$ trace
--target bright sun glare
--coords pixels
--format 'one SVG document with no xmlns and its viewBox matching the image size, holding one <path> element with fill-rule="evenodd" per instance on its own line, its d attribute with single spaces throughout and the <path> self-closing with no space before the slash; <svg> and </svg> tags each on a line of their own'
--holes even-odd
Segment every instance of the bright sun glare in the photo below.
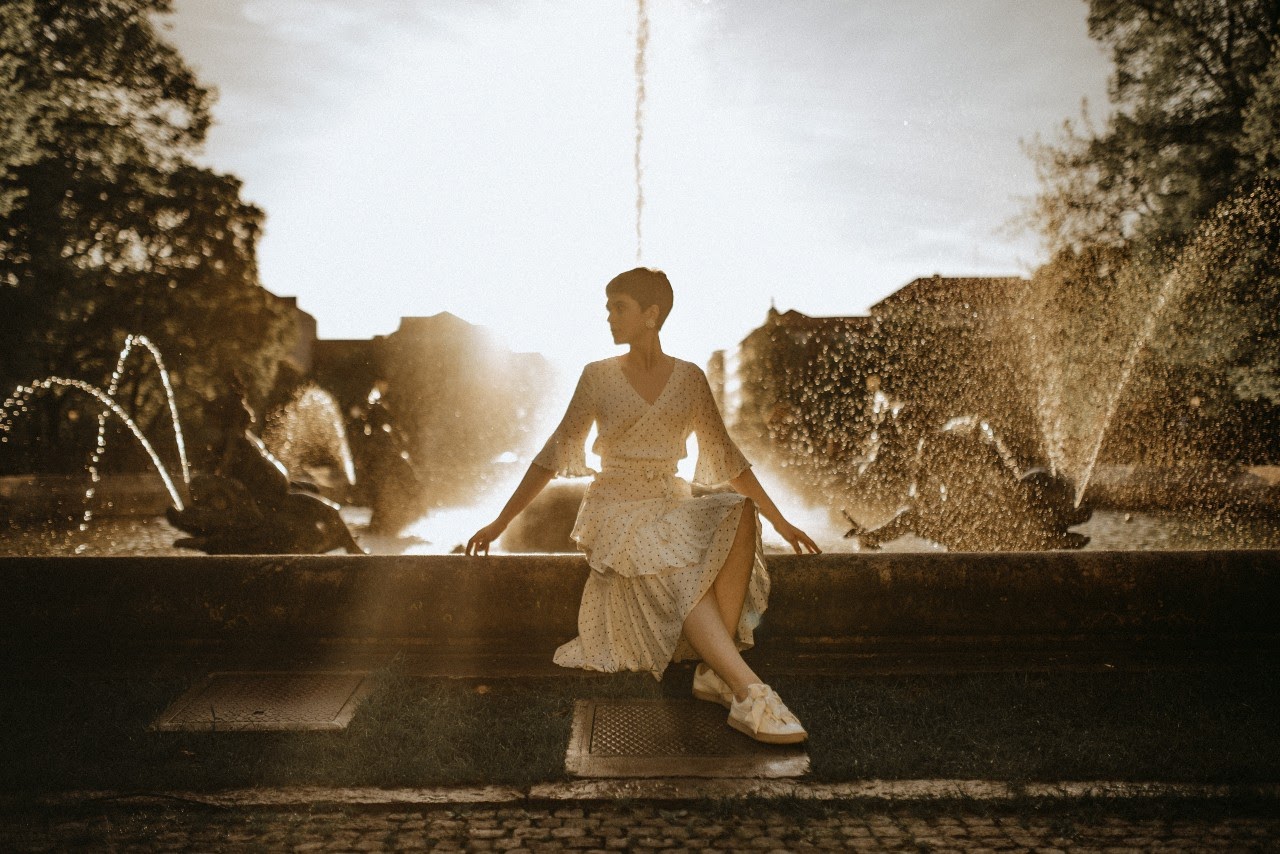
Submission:
<svg viewBox="0 0 1280 854">
<path fill-rule="evenodd" d="M 635 184 L 633 170 L 636 22 L 634 4 L 590 2 L 481 7 L 447 18 L 445 38 L 416 26 L 378 31 L 375 48 L 352 49 L 338 80 L 329 80 L 328 107 L 294 130 L 290 168 L 254 186 L 254 195 L 271 214 L 260 250 L 264 283 L 282 292 L 306 291 L 305 308 L 320 318 L 323 337 L 362 337 L 391 332 L 401 316 L 447 311 L 493 330 L 511 349 L 542 352 L 567 374 L 585 361 L 613 353 L 603 321 L 602 283 L 635 262 Z M 696 4 L 652 3 L 646 74 L 644 262 L 667 270 L 677 287 L 677 308 L 666 330 L 669 350 L 703 364 L 713 349 L 730 346 L 762 319 L 773 282 L 828 281 L 832 271 L 807 269 L 808 245 L 835 237 L 772 191 L 785 181 L 785 146 L 768 128 L 769 115 L 757 115 L 748 89 L 728 92 L 705 46 L 715 35 L 714 12 Z M 343 329 L 331 333 L 332 318 L 342 318 Z M 349 248 L 335 254 L 333 241 Z"/>
</svg>

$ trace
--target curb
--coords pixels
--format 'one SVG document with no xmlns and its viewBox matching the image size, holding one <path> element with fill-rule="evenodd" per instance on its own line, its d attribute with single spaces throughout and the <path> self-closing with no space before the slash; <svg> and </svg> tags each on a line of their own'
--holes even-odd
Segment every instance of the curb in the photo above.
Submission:
<svg viewBox="0 0 1280 854">
<path fill-rule="evenodd" d="M 740 799 L 776 799 L 892 805 L 956 801 L 995 803 L 1018 800 L 1067 801 L 1085 800 L 1140 801 L 1177 800 L 1191 801 L 1280 800 L 1280 783 L 1248 785 L 1101 781 L 1074 781 L 1023 783 L 989 780 L 933 780 L 869 781 L 825 784 L 763 779 L 658 778 L 567 781 L 522 787 L 500 786 L 402 788 L 396 789 L 305 787 L 239 789 L 216 792 L 161 791 L 155 792 L 75 791 L 29 796 L 0 796 L 0 811 L 40 808 L 83 808 L 92 806 L 153 807 L 176 803 L 219 809 L 260 809 L 305 807 L 313 811 L 349 808 L 393 809 L 407 807 L 498 805 L 526 806 L 625 800 L 671 802 Z"/>
</svg>

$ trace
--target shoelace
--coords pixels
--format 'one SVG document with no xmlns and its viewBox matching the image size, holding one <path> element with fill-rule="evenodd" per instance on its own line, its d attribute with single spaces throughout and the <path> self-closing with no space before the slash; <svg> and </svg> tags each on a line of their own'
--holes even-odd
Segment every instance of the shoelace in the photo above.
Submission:
<svg viewBox="0 0 1280 854">
<path fill-rule="evenodd" d="M 758 733 L 767 716 L 782 724 L 790 724 L 793 716 L 777 694 L 770 688 L 766 686 L 764 695 L 752 698 L 752 706 L 748 716 L 753 732 Z"/>
</svg>

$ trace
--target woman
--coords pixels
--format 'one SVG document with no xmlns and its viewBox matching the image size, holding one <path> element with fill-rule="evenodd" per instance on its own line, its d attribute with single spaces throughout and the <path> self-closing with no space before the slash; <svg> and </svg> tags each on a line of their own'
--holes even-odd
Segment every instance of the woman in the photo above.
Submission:
<svg viewBox="0 0 1280 854">
<path fill-rule="evenodd" d="M 587 364 L 564 417 L 495 521 L 478 531 L 467 544 L 467 554 L 488 553 L 489 546 L 554 476 L 595 476 L 583 499 L 572 535 L 592 567 L 579 610 L 579 636 L 556 651 L 556 664 L 599 671 L 647 670 L 659 679 L 670 661 L 698 657 L 703 661 L 694 672 L 693 696 L 728 707 L 730 725 L 760 741 L 795 744 L 808 736 L 798 720 L 742 659 L 739 651 L 753 645 L 753 631 L 766 605 L 769 585 L 760 539 L 758 515 L 763 514 L 797 553 L 820 551 L 810 537 L 784 519 L 729 436 L 701 368 L 663 353 L 658 335 L 674 301 L 665 273 L 638 267 L 614 278 L 606 287 L 608 321 L 615 343 L 629 345 L 626 355 Z M 697 433 L 699 450 L 694 482 L 709 486 L 727 483 L 736 491 L 693 497 L 689 484 L 675 475 L 689 432 Z M 585 466 L 584 443 L 593 422 L 599 426 L 593 451 L 601 457 L 602 471 L 595 472 Z"/>
</svg>

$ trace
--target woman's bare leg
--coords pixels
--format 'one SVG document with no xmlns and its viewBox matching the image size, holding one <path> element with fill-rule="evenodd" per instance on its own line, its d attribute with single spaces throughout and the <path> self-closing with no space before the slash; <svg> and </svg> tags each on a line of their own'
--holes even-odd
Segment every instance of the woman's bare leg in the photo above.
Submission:
<svg viewBox="0 0 1280 854">
<path fill-rule="evenodd" d="M 749 498 L 745 503 L 732 546 L 724 564 L 707 593 L 686 618 L 683 628 L 685 637 L 702 658 L 733 690 L 738 698 L 745 696 L 747 686 L 761 681 L 742 658 L 737 648 L 735 636 L 755 559 L 756 519 L 754 504 Z"/>
<path fill-rule="evenodd" d="M 741 657 L 733 638 L 725 628 L 713 594 L 709 591 L 687 615 L 683 625 L 684 636 L 699 655 L 730 687 L 739 699 L 745 697 L 747 686 L 761 681 Z"/>
<path fill-rule="evenodd" d="M 713 582 L 712 589 L 725 627 L 732 639 L 735 635 L 745 600 L 754 563 L 757 519 L 754 502 L 746 498 L 734 540 L 723 566 Z"/>
</svg>

